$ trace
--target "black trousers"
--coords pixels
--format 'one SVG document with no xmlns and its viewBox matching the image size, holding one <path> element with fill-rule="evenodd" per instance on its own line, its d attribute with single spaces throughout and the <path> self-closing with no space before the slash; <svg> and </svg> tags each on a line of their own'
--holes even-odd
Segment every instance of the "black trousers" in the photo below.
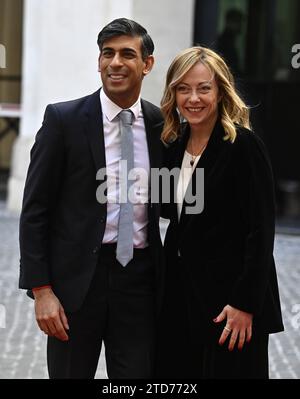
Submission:
<svg viewBox="0 0 300 399">
<path fill-rule="evenodd" d="M 48 337 L 47 355 L 49 378 L 94 378 L 103 342 L 104 342 L 108 378 L 151 378 L 153 374 L 155 305 L 154 288 L 154 269 L 148 249 L 134 249 L 134 259 L 124 268 L 115 258 L 115 245 L 103 245 L 100 254 L 98 265 L 88 293 L 83 305 L 79 311 L 67 315 L 69 326 L 69 341 L 63 342 L 53 337 Z"/>
</svg>

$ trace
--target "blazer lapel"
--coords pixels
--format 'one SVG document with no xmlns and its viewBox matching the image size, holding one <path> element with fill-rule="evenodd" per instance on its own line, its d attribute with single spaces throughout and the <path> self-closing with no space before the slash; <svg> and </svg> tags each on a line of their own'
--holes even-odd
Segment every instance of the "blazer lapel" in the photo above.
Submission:
<svg viewBox="0 0 300 399">
<path fill-rule="evenodd" d="M 150 200 L 148 205 L 150 209 L 155 204 L 156 204 L 155 208 L 158 214 L 159 212 L 159 202 L 153 201 L 152 190 L 152 171 L 154 168 L 158 170 L 162 165 L 162 144 L 160 140 L 160 136 L 163 122 L 158 117 L 156 109 L 146 101 L 142 99 L 141 102 L 144 120 L 146 135 L 148 151 L 150 166 L 150 174 L 149 179 L 150 183 L 149 190 L 149 196 Z"/>
<path fill-rule="evenodd" d="M 150 168 L 160 168 L 162 163 L 162 153 L 161 149 L 162 144 L 159 139 L 158 140 L 162 127 L 162 122 L 157 122 L 157 115 L 155 115 L 153 108 L 148 105 L 147 101 L 142 99 L 141 103 L 144 119 L 148 149 L 149 158 L 150 162 Z"/>
<path fill-rule="evenodd" d="M 96 171 L 106 166 L 105 151 L 104 135 L 103 130 L 103 125 L 102 110 L 100 100 L 100 89 L 93 93 L 88 100 L 85 111 L 87 119 L 86 129 L 86 133 L 92 155 L 95 165 Z"/>
<path fill-rule="evenodd" d="M 218 154 L 222 144 L 224 135 L 224 131 L 220 121 L 217 121 L 210 137 L 206 148 L 199 160 L 193 172 L 191 179 L 187 188 L 187 190 L 191 190 L 191 187 L 196 187 L 197 181 L 196 182 L 197 174 L 197 169 L 204 168 L 204 189 L 207 185 L 207 182 L 213 170 L 213 168 L 217 160 Z M 179 224 L 184 225 L 187 223 L 187 219 L 190 222 L 193 218 L 194 214 L 188 214 L 189 218 L 186 218 L 186 207 L 192 205 L 187 203 L 185 198 L 183 202 L 182 209 Z M 185 143 L 184 149 L 185 151 L 187 139 Z M 183 157 L 184 151 L 182 154 L 181 163 Z M 205 191 L 204 193 L 204 201 L 205 199 Z"/>
</svg>

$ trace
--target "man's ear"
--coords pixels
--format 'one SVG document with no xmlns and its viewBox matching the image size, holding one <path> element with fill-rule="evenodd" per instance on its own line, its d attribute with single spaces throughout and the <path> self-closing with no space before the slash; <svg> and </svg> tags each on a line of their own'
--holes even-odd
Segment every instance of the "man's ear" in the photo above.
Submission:
<svg viewBox="0 0 300 399">
<path fill-rule="evenodd" d="M 100 52 L 98 59 L 98 72 L 101 72 L 100 64 L 100 60 L 101 54 Z"/>
<path fill-rule="evenodd" d="M 154 59 L 153 55 L 149 55 L 149 57 L 148 55 L 144 62 L 145 64 L 143 71 L 143 75 L 145 76 L 152 70 L 154 63 Z"/>
</svg>

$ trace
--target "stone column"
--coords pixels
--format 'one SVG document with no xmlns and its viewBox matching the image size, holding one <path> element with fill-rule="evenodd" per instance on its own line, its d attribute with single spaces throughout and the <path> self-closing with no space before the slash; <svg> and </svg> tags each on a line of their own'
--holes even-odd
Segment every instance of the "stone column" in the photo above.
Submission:
<svg viewBox="0 0 300 399">
<path fill-rule="evenodd" d="M 182 2 L 177 2 L 170 0 L 88 0 L 84 2 L 80 0 L 24 0 L 23 40 L 22 93 L 21 103 L 23 112 L 20 128 L 20 134 L 14 145 L 11 173 L 8 188 L 8 209 L 20 211 L 25 179 L 29 161 L 29 153 L 36 133 L 41 125 L 46 104 L 76 98 L 93 92 L 101 85 L 97 69 L 98 49 L 96 43 L 97 36 L 100 29 L 114 18 L 123 17 L 131 18 L 145 26 L 153 38 L 156 46 L 156 64 L 154 69 L 144 82 L 143 97 L 159 105 L 163 87 L 164 79 L 167 67 L 174 56 L 180 49 L 191 45 L 193 18 L 193 0 L 186 0 Z"/>
</svg>

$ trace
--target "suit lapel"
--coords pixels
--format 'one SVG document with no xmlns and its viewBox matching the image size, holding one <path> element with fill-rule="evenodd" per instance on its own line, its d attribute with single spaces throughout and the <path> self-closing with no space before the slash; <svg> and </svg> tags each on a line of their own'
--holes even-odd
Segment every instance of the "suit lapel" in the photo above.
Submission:
<svg viewBox="0 0 300 399">
<path fill-rule="evenodd" d="M 157 122 L 157 115 L 155 115 L 154 108 L 149 105 L 146 100 L 141 100 L 141 103 L 144 119 L 149 157 L 150 163 L 150 168 L 160 168 L 162 161 L 162 154 L 161 147 L 162 145 L 159 139 L 160 134 L 162 126 L 162 122 Z"/>
<path fill-rule="evenodd" d="M 148 205 L 151 209 L 153 205 L 152 200 L 152 171 L 155 167 L 157 169 L 161 168 L 162 162 L 162 144 L 160 140 L 160 135 L 162 128 L 162 120 L 158 119 L 158 115 L 156 110 L 151 104 L 144 100 L 141 100 L 141 104 L 143 113 L 146 135 L 148 151 L 150 166 L 150 173 L 149 182 L 150 180 L 149 192 L 150 200 Z M 158 213 L 160 208 L 155 207 Z"/>
<path fill-rule="evenodd" d="M 95 165 L 96 171 L 106 166 L 104 137 L 103 128 L 102 110 L 100 100 L 100 90 L 98 90 L 92 94 L 88 100 L 85 111 L 87 119 L 86 129 L 86 133 L 92 155 Z"/>
</svg>

